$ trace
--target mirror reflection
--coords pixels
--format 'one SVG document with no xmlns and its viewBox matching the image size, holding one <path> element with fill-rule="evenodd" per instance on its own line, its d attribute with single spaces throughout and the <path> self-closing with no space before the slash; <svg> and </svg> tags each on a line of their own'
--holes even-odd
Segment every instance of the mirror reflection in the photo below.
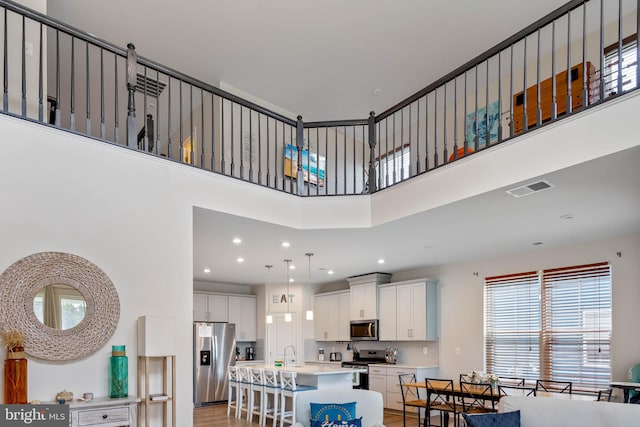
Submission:
<svg viewBox="0 0 640 427">
<path fill-rule="evenodd" d="M 74 327 L 80 323 L 84 318 L 86 310 L 86 303 L 82 294 L 75 288 L 71 286 L 63 284 L 54 284 L 43 287 L 37 294 L 34 299 L 33 304 L 34 311 L 37 319 L 45 325 L 55 329 L 69 329 Z"/>
</svg>

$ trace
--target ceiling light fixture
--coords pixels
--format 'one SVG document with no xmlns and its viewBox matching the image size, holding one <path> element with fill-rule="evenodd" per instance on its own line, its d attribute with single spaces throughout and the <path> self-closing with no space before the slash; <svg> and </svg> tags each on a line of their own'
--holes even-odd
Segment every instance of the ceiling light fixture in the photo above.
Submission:
<svg viewBox="0 0 640 427">
<path fill-rule="evenodd" d="M 385 262 L 385 260 L 383 259 L 378 259 L 378 264 L 384 264 Z"/>
<path fill-rule="evenodd" d="M 269 295 L 270 297 L 270 286 L 271 278 L 270 280 L 271 273 L 271 269 L 274 265 L 265 265 L 265 266 L 268 270 L 268 274 L 267 283 L 265 291 L 265 298 L 267 302 L 267 308 L 266 323 L 268 324 L 272 324 L 273 322 L 273 317 L 271 314 L 271 301 Z"/>
<path fill-rule="evenodd" d="M 282 242 L 281 245 L 282 247 L 286 248 L 290 247 L 290 243 L 286 241 Z"/>
<path fill-rule="evenodd" d="M 243 241 L 240 238 L 236 237 L 234 238 L 233 238 L 232 242 L 235 244 L 239 244 Z"/>
<path fill-rule="evenodd" d="M 313 320 L 314 315 L 312 307 L 311 298 L 311 257 L 315 254 L 311 253 L 304 253 L 306 254 L 304 255 L 308 257 L 308 280 L 307 284 L 308 308 L 306 311 L 306 320 Z"/>
<path fill-rule="evenodd" d="M 332 275 L 334 274 L 334 271 L 332 270 L 328 270 L 327 274 Z"/>
<path fill-rule="evenodd" d="M 382 94 L 382 89 L 378 88 L 376 88 L 372 90 L 372 94 L 375 96 L 378 96 Z"/>
<path fill-rule="evenodd" d="M 208 268 L 206 268 L 202 271 L 204 271 L 204 273 L 209 273 L 212 271 Z"/>
<path fill-rule="evenodd" d="M 560 216 L 561 219 L 568 220 L 574 219 L 574 214 L 564 214 Z"/>
<path fill-rule="evenodd" d="M 283 261 L 287 264 L 286 271 L 286 280 L 287 286 L 286 290 L 287 292 L 286 296 L 287 306 L 287 311 L 285 314 L 285 319 L 284 317 L 285 322 L 291 322 L 292 320 L 292 315 L 290 311 L 290 290 L 289 285 L 290 281 L 289 276 L 289 265 L 292 261 L 290 259 L 286 259 Z"/>
<path fill-rule="evenodd" d="M 237 260 L 238 263 L 242 263 L 244 262 L 244 258 L 240 257 L 238 257 Z"/>
</svg>

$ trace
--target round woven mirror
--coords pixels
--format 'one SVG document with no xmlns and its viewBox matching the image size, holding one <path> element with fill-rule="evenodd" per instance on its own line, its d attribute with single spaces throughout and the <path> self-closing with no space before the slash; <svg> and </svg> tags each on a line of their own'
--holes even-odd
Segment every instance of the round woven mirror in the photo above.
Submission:
<svg viewBox="0 0 640 427">
<path fill-rule="evenodd" d="M 17 330 L 24 335 L 25 352 L 32 357 L 52 361 L 65 361 L 83 358 L 93 353 L 103 346 L 114 333 L 119 319 L 120 307 L 118 295 L 113 284 L 106 274 L 98 267 L 84 258 L 72 254 L 57 252 L 42 252 L 20 259 L 9 267 L 0 277 L 0 327 L 3 332 Z M 45 288 L 52 285 L 66 285 L 76 289 L 85 301 L 84 316 L 78 324 L 68 329 L 49 327 L 38 319 L 34 310 L 34 299 Z"/>
</svg>

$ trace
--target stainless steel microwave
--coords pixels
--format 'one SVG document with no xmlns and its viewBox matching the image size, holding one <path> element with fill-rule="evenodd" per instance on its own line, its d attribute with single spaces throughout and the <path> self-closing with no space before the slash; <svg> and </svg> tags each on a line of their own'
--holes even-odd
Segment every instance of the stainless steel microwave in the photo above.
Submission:
<svg viewBox="0 0 640 427">
<path fill-rule="evenodd" d="M 377 318 L 372 320 L 360 320 L 350 321 L 350 339 L 353 341 L 379 341 L 379 327 Z"/>
</svg>

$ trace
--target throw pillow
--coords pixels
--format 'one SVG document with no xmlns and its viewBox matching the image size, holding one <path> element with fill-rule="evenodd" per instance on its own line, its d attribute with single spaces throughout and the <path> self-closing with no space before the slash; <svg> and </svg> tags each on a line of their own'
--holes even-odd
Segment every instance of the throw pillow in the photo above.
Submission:
<svg viewBox="0 0 640 427">
<path fill-rule="evenodd" d="M 350 420 L 332 421 L 310 420 L 310 427 L 362 427 L 362 417 Z"/>
<path fill-rule="evenodd" d="M 347 403 L 310 403 L 311 407 L 311 419 L 314 420 L 327 421 L 336 420 L 334 421 L 352 420 L 356 418 L 356 402 L 349 402 Z"/>
<path fill-rule="evenodd" d="M 468 427 L 520 427 L 520 411 L 518 410 L 513 412 L 497 413 L 480 414 L 468 415 L 463 412 L 463 417 Z"/>
</svg>

